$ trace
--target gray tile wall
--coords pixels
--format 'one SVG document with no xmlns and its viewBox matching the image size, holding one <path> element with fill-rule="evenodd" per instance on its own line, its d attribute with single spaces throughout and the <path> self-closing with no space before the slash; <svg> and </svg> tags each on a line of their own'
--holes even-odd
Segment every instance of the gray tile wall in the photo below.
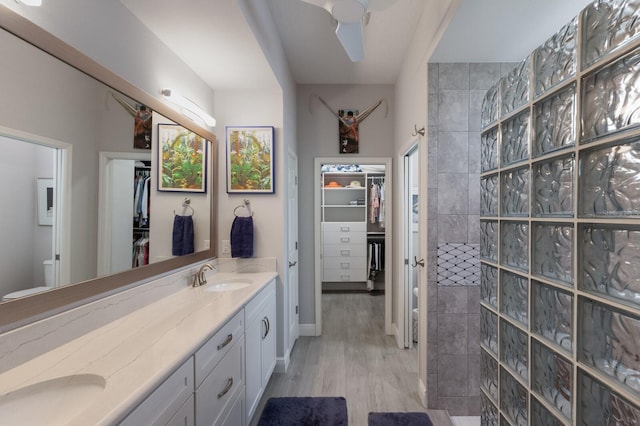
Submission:
<svg viewBox="0 0 640 426">
<path fill-rule="evenodd" d="M 450 243 L 479 244 L 480 140 L 480 113 L 483 98 L 487 90 L 497 83 L 500 77 L 512 69 L 516 64 L 485 63 L 435 63 L 428 66 L 428 236 L 427 272 L 428 278 L 428 329 L 427 346 L 428 402 L 429 408 L 446 409 L 453 415 L 480 415 L 479 367 L 480 363 L 479 327 L 480 321 L 480 292 L 478 286 L 437 285 L 437 252 L 439 244 Z"/>
</svg>

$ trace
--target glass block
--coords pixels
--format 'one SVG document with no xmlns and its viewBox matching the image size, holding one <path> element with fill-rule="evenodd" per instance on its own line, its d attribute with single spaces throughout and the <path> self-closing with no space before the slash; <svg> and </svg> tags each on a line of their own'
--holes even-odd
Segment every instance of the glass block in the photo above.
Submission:
<svg viewBox="0 0 640 426">
<path fill-rule="evenodd" d="M 580 304 L 578 322 L 579 323 L 578 356 L 579 361 L 589 365 L 608 375 L 636 394 L 640 396 L 640 318 L 613 308 L 588 299 L 580 298 Z"/>
<path fill-rule="evenodd" d="M 572 419 L 572 384 L 573 380 L 572 363 L 533 339 L 532 344 L 532 381 L 531 386 L 539 395 L 556 408 L 568 419 Z"/>
<path fill-rule="evenodd" d="M 484 426 L 499 426 L 498 414 L 498 410 L 489 398 L 488 398 L 483 394 L 481 394 L 481 424 Z"/>
<path fill-rule="evenodd" d="M 533 199 L 532 208 L 532 215 L 538 217 L 569 217 L 573 216 L 573 204 L 574 200 L 573 195 L 574 155 L 564 157 L 536 163 L 532 166 L 533 182 L 533 186 L 532 195 Z"/>
<path fill-rule="evenodd" d="M 528 381 L 528 342 L 527 335 L 516 327 L 504 320 L 501 320 L 500 348 L 501 360 L 504 363 L 515 373 L 519 375 L 524 381 Z"/>
<path fill-rule="evenodd" d="M 494 123 L 498 120 L 498 99 L 499 101 L 498 92 L 498 88 L 500 83 L 498 83 L 487 91 L 483 100 L 481 111 L 481 124 L 483 129 Z"/>
<path fill-rule="evenodd" d="M 588 142 L 604 135 L 640 125 L 640 50 L 637 50 L 632 53 L 583 78 L 581 103 L 582 107 L 582 142 Z"/>
<path fill-rule="evenodd" d="M 497 127 L 486 132 L 481 135 L 481 171 L 484 172 L 496 169 L 498 165 L 498 129 Z"/>
<path fill-rule="evenodd" d="M 502 270 L 500 282 L 500 311 L 515 320 L 526 326 L 528 323 L 527 307 L 528 295 L 528 280 L 525 278 L 508 271 Z"/>
<path fill-rule="evenodd" d="M 497 401 L 498 399 L 498 364 L 495 359 L 484 351 L 481 351 L 481 355 L 480 362 L 481 362 L 480 369 L 481 382 L 480 384 L 481 388 Z"/>
<path fill-rule="evenodd" d="M 640 307 L 640 227 L 624 226 L 612 226 L 584 224 L 579 227 L 580 236 L 579 245 L 581 249 L 579 259 L 579 287 L 584 290 L 602 295 L 606 297 L 620 301 L 636 308 Z"/>
<path fill-rule="evenodd" d="M 532 288 L 531 307 L 532 323 L 531 328 L 534 333 L 543 338 L 557 345 L 569 353 L 573 353 L 573 330 L 572 326 L 573 320 L 573 296 L 568 293 L 554 287 L 532 280 Z"/>
<path fill-rule="evenodd" d="M 481 306 L 481 322 L 480 326 L 481 336 L 481 343 L 485 345 L 490 351 L 496 355 L 498 354 L 497 338 L 498 324 L 498 316 L 487 309 Z"/>
<path fill-rule="evenodd" d="M 497 263 L 498 257 L 498 222 L 496 221 L 480 220 L 480 257 L 484 259 L 491 260 Z"/>
<path fill-rule="evenodd" d="M 501 225 L 501 263 L 526 272 L 528 271 L 528 223 L 524 222 L 509 222 L 503 221 Z"/>
<path fill-rule="evenodd" d="M 529 109 L 504 122 L 501 127 L 502 131 L 500 158 L 501 165 L 505 166 L 526 160 L 529 156 Z"/>
<path fill-rule="evenodd" d="M 577 424 L 586 426 L 595 425 L 636 426 L 640 424 L 640 408 L 589 375 L 579 369 L 578 372 L 578 389 Z"/>
<path fill-rule="evenodd" d="M 575 100 L 575 83 L 565 89 L 542 100 L 534 105 L 534 132 L 532 152 L 533 157 L 538 157 L 544 154 L 558 150 L 566 147 L 575 145 L 575 119 L 576 115 Z"/>
<path fill-rule="evenodd" d="M 533 225 L 532 246 L 532 274 L 542 276 L 557 281 L 571 285 L 573 281 L 573 226 L 560 224 L 546 223 L 536 223 Z"/>
<path fill-rule="evenodd" d="M 483 216 L 498 216 L 498 174 L 480 178 L 480 214 Z"/>
<path fill-rule="evenodd" d="M 497 301 L 498 273 L 497 268 L 483 263 L 480 268 L 481 270 L 480 288 L 481 294 L 481 300 L 489 304 L 497 309 L 498 307 Z"/>
<path fill-rule="evenodd" d="M 630 217 L 640 217 L 640 139 L 636 141 L 589 151 L 585 153 L 580 162 L 580 181 L 581 195 L 579 199 L 579 214 L 584 217 Z"/>
<path fill-rule="evenodd" d="M 576 36 L 577 30 L 577 16 L 563 27 L 540 47 L 534 51 L 534 87 L 535 95 L 539 96 L 569 77 L 575 75 L 577 66 L 576 62 L 577 52 Z"/>
<path fill-rule="evenodd" d="M 529 100 L 529 68 L 530 58 L 526 58 L 504 77 L 500 80 L 501 102 L 501 107 L 502 117 L 522 106 L 526 104 Z"/>
<path fill-rule="evenodd" d="M 564 426 L 564 423 L 559 420 L 536 399 L 537 398 L 531 397 L 531 425 L 542 426 Z"/>
<path fill-rule="evenodd" d="M 592 65 L 599 59 L 609 53 L 619 50 L 640 35 L 640 22 L 636 19 L 640 13 L 640 0 L 617 0 L 615 1 L 595 1 L 587 6 L 583 12 L 583 19 L 582 44 L 583 48 L 582 57 L 583 68 Z"/>
<path fill-rule="evenodd" d="M 501 213 L 505 216 L 527 216 L 529 211 L 529 169 L 525 167 L 501 173 Z"/>
<path fill-rule="evenodd" d="M 527 390 L 513 378 L 505 369 L 501 368 L 500 377 L 500 381 L 501 385 L 500 390 L 500 408 L 513 424 L 520 426 L 527 426 Z"/>
</svg>

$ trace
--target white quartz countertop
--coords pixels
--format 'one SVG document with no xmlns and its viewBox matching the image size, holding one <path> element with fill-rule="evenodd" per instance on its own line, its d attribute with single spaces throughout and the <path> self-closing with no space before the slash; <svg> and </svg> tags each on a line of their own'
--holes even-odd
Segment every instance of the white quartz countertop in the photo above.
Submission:
<svg viewBox="0 0 640 426">
<path fill-rule="evenodd" d="M 23 387 L 70 375 L 94 375 L 104 378 L 104 388 L 96 398 L 82 406 L 66 402 L 60 404 L 72 404 L 78 413 L 70 424 L 84 425 L 113 424 L 120 420 L 137 405 L 264 287 L 278 275 L 274 272 L 254 273 L 221 273 L 207 274 L 209 283 L 202 287 L 187 287 L 73 340 L 0 375 L 0 398 Z M 239 278 L 250 281 L 252 285 L 231 291 L 217 292 L 206 291 L 207 286 L 214 285 L 222 280 Z M 48 425 L 58 424 L 54 418 L 49 418 Z M 0 425 L 4 424 L 0 415 Z"/>
</svg>

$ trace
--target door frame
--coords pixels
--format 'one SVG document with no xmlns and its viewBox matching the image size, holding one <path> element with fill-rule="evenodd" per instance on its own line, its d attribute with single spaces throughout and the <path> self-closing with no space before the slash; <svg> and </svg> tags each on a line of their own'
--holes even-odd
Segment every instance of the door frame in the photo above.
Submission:
<svg viewBox="0 0 640 426">
<path fill-rule="evenodd" d="M 97 268 L 98 276 L 102 276 L 106 273 L 110 273 L 111 257 L 111 237 L 113 217 L 112 216 L 112 203 L 111 166 L 113 160 L 142 160 L 147 161 L 151 160 L 151 152 L 119 152 L 99 151 L 99 175 L 98 220 L 98 229 Z"/>
<path fill-rule="evenodd" d="M 287 170 L 288 185 L 287 186 L 287 207 L 288 211 L 287 230 L 287 273 L 288 303 L 286 303 L 289 313 L 288 324 L 285 328 L 288 336 L 285 356 L 286 360 L 285 364 L 288 365 L 289 355 L 299 335 L 299 253 L 298 240 L 299 236 L 298 227 L 298 158 L 294 150 L 288 149 Z M 295 205 L 291 207 L 290 203 L 294 200 Z M 293 219 L 291 215 L 296 215 Z"/>
<path fill-rule="evenodd" d="M 412 268 L 417 268 L 413 264 L 411 245 L 412 241 L 411 235 L 413 231 L 412 210 L 413 180 L 410 174 L 409 160 L 412 155 L 416 155 L 416 166 L 419 175 L 419 156 L 420 152 L 419 141 L 415 139 L 405 151 L 402 155 L 400 175 L 403 179 L 402 186 L 402 191 L 403 195 L 402 200 L 402 248 L 403 252 L 402 257 L 403 265 L 402 278 L 402 291 L 397 304 L 398 314 L 398 323 L 402 324 L 402 328 L 399 327 L 398 340 L 398 344 L 403 344 L 405 348 L 413 347 L 412 338 L 409 334 L 412 329 L 412 311 L 409 305 L 413 296 L 410 284 L 412 276 Z M 420 196 L 420 183 L 418 176 L 417 180 L 418 196 Z M 418 279 L 418 288 L 420 292 L 420 274 L 416 271 Z M 412 253 L 415 255 L 419 254 L 419 246 L 418 253 Z"/>
<path fill-rule="evenodd" d="M 54 287 L 64 286 L 70 283 L 70 274 L 71 264 L 70 260 L 71 224 L 71 195 L 72 155 L 73 145 L 68 143 L 11 128 L 0 126 L 0 136 L 52 148 L 56 150 L 54 157 L 55 167 L 54 173 L 55 185 L 55 203 L 52 252 L 53 260 Z"/>
<path fill-rule="evenodd" d="M 315 302 L 315 336 L 322 335 L 322 262 L 321 255 L 322 251 L 321 238 L 321 165 L 326 164 L 358 164 L 385 165 L 385 201 L 386 205 L 385 214 L 385 294 L 385 334 L 390 335 L 394 334 L 392 311 L 394 290 L 393 285 L 393 270 L 394 260 L 392 256 L 393 236 L 393 174 L 391 157 L 364 157 L 360 158 L 354 157 L 350 159 L 341 157 L 315 157 L 314 162 L 314 230 L 315 251 L 314 262 Z"/>
</svg>

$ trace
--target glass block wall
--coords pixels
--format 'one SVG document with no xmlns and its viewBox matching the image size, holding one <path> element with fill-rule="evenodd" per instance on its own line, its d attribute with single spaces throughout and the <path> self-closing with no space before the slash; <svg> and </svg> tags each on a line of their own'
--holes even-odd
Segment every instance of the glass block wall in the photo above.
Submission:
<svg viewBox="0 0 640 426">
<path fill-rule="evenodd" d="M 480 357 L 482 425 L 640 425 L 640 0 L 600 0 L 589 5 L 487 92 L 481 110 L 480 241 L 481 272 Z"/>
</svg>

